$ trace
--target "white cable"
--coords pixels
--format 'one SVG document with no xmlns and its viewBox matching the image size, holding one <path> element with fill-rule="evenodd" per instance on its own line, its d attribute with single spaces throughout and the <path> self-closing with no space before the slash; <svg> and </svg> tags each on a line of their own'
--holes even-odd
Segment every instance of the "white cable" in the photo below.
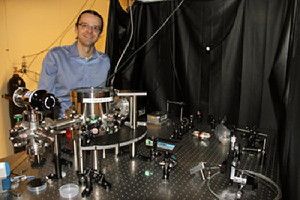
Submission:
<svg viewBox="0 0 300 200">
<path fill-rule="evenodd" d="M 280 200 L 282 197 L 282 193 L 280 187 L 272 180 L 268 177 L 264 175 L 263 174 L 248 170 L 244 170 L 242 171 L 246 173 L 246 174 L 248 173 L 250 175 L 254 177 L 258 177 L 268 183 L 270 184 L 266 186 L 270 187 L 272 190 L 271 185 L 275 187 L 277 191 L 277 196 L 273 199 L 276 200 Z"/>
<path fill-rule="evenodd" d="M 152 40 L 158 33 L 166 24 L 175 13 L 181 6 L 185 0 L 182 0 L 178 5 L 166 19 L 162 24 L 154 33 L 149 39 L 136 50 L 128 57 L 118 69 L 117 71 L 113 73 L 109 78 L 108 76 L 108 81 L 111 77 L 112 79 L 118 71 L 123 67 L 124 67 L 128 60 L 129 60 L 138 52 Z M 100 85 L 103 84 L 102 82 Z"/>
<path fill-rule="evenodd" d="M 23 58 L 33 57 L 33 58 L 27 66 L 28 70 L 29 69 L 38 56 L 43 53 L 49 50 L 59 39 L 64 37 L 66 34 L 68 30 L 73 23 L 76 19 L 77 17 L 82 11 L 86 5 L 89 0 L 85 0 L 84 4 L 82 5 L 77 13 L 74 17 L 69 23 L 67 26 L 55 40 L 51 43 L 50 44 L 49 46 L 42 50 L 36 53 L 28 55 L 24 55 Z"/>
<path fill-rule="evenodd" d="M 219 172 L 214 173 L 216 174 L 211 175 L 211 176 L 207 181 L 207 185 L 209 190 L 216 198 L 221 199 L 222 199 L 220 195 L 217 194 L 211 189 L 210 184 L 210 180 L 217 175 L 221 173 Z"/>
<path fill-rule="evenodd" d="M 81 7 L 75 16 L 69 23 L 66 27 L 56 39 L 47 47 L 45 49 L 33 54 L 29 55 L 27 55 L 23 56 L 24 59 L 28 57 L 30 57 L 34 56 L 34 57 L 26 67 L 27 67 L 27 72 L 30 72 L 35 74 L 36 75 L 40 75 L 36 72 L 28 70 L 39 55 L 47 51 L 59 40 L 59 45 L 61 45 L 62 41 L 66 35 L 73 26 L 73 22 L 76 20 L 77 16 L 81 13 L 88 2 L 88 0 L 86 0 L 84 4 Z M 89 7 L 90 10 L 94 5 L 96 0 L 94 0 L 90 6 Z M 38 81 L 32 78 L 27 75 L 27 77 L 31 80 L 35 82 L 39 82 Z"/>
<path fill-rule="evenodd" d="M 262 174 L 258 173 L 248 170 L 240 170 L 243 172 L 255 178 L 255 177 L 259 178 L 263 180 L 267 183 L 269 183 L 270 184 L 266 184 L 271 190 L 272 188 L 272 186 L 276 188 L 276 191 L 273 192 L 277 192 L 277 196 L 273 199 L 276 200 L 280 200 L 282 197 L 282 193 L 280 187 L 273 181 L 269 178 Z M 216 173 L 212 175 L 210 179 L 208 179 L 207 184 L 209 191 L 217 198 L 221 200 L 222 199 L 224 199 L 219 195 L 217 194 L 211 189 L 210 184 L 210 180 L 217 175 L 221 173 L 220 172 L 216 172 Z"/>
<path fill-rule="evenodd" d="M 118 67 L 122 59 L 125 54 L 125 53 L 131 42 L 133 35 L 134 30 L 133 21 L 132 6 L 131 4 L 129 7 L 130 18 L 131 28 L 131 30 L 130 37 L 120 57 L 114 69 L 114 73 L 112 74 L 116 74 L 117 70 L 118 72 Z M 111 80 L 110 84 L 112 87 L 115 77 L 116 76 L 113 76 Z"/>
</svg>

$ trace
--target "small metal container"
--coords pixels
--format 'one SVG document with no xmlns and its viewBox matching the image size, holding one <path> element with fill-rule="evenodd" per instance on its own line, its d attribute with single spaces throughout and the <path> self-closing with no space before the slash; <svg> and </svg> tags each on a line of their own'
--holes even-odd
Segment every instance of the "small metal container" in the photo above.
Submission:
<svg viewBox="0 0 300 200">
<path fill-rule="evenodd" d="M 97 88 L 89 87 L 87 88 L 81 88 L 75 89 L 71 91 L 71 100 L 78 114 L 81 114 L 88 118 L 91 118 L 102 117 L 103 114 L 107 112 L 108 107 L 108 103 L 113 101 L 113 97 L 112 92 L 109 88 Z"/>
</svg>

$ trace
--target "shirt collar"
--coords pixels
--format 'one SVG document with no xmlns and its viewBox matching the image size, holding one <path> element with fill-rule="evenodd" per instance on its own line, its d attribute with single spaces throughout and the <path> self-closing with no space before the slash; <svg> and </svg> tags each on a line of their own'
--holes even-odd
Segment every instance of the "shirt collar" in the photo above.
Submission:
<svg viewBox="0 0 300 200">
<path fill-rule="evenodd" d="M 73 43 L 70 47 L 70 56 L 73 57 L 78 57 L 78 58 L 80 57 L 79 54 L 77 46 L 77 41 Z M 95 48 L 91 58 L 89 60 L 95 59 L 99 57 L 100 57 L 100 55 L 98 51 L 97 52 Z"/>
</svg>

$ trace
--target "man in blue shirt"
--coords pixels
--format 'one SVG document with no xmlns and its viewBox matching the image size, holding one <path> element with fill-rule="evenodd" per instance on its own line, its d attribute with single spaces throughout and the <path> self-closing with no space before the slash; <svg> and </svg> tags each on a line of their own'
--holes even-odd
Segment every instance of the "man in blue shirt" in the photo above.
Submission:
<svg viewBox="0 0 300 200">
<path fill-rule="evenodd" d="M 43 89 L 55 95 L 59 100 L 61 107 L 59 116 L 63 118 L 65 110 L 69 108 L 72 104 L 70 100 L 70 91 L 73 89 L 83 87 L 94 87 L 105 86 L 106 80 L 110 66 L 110 60 L 107 55 L 97 51 L 95 47 L 95 44 L 98 40 L 103 29 L 103 19 L 101 15 L 95 11 L 91 10 L 84 10 L 79 16 L 75 25 L 75 30 L 77 37 L 76 36 L 77 41 L 73 44 L 69 46 L 56 47 L 50 50 L 43 61 L 43 65 L 39 83 L 39 89 Z"/>
</svg>

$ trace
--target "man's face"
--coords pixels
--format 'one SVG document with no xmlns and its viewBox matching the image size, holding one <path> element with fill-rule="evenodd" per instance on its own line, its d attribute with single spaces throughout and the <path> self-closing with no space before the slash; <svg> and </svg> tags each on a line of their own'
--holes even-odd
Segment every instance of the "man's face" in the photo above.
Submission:
<svg viewBox="0 0 300 200">
<path fill-rule="evenodd" d="M 83 46 L 88 47 L 94 46 L 94 45 L 97 41 L 99 39 L 100 33 L 101 23 L 101 19 L 94 15 L 92 14 L 86 13 L 81 16 L 77 27 L 76 25 L 75 31 L 77 35 L 78 43 L 79 43 Z"/>
</svg>

